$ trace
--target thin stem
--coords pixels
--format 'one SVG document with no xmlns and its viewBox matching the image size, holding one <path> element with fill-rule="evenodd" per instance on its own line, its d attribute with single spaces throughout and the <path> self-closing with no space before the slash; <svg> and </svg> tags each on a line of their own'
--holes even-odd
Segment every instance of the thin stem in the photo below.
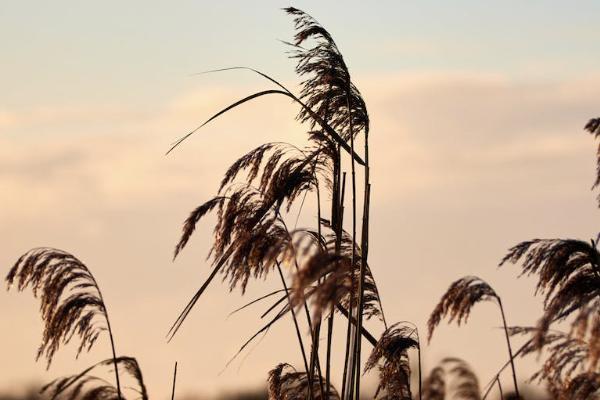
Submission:
<svg viewBox="0 0 600 400">
<path fill-rule="evenodd" d="M 328 319 L 327 332 L 327 338 L 326 361 L 326 382 L 327 396 L 329 396 L 330 389 L 331 385 L 331 352 L 333 332 L 334 318 L 334 310 L 332 306 L 331 310 L 330 315 Z"/>
<path fill-rule="evenodd" d="M 499 306 L 501 313 L 503 324 L 506 339 L 509 355 L 512 372 L 513 381 L 515 390 L 516 397 L 520 399 L 520 397 L 517 380 L 512 349 L 509 336 L 505 315 L 501 299 L 497 296 Z"/>
<path fill-rule="evenodd" d="M 318 353 L 314 354 L 315 347 L 314 343 L 319 340 L 314 338 L 316 333 L 317 333 L 313 327 L 312 321 L 306 300 L 307 299 L 303 299 L 303 306 L 306 315 L 307 321 L 311 335 L 312 344 L 311 345 L 311 368 L 306 370 L 309 377 L 310 382 L 312 382 L 312 369 L 313 361 L 312 357 L 315 356 L 316 365 L 319 375 L 319 380 L 320 388 L 321 392 L 324 392 L 323 387 L 322 375 L 320 361 Z M 297 274 L 300 271 L 296 257 L 296 250 L 295 250 L 290 232 L 279 210 L 276 211 L 276 212 L 284 228 L 287 233 L 290 240 L 291 246 L 294 253 L 294 263 Z M 292 308 L 292 305 L 290 301 L 290 308 Z"/>
<path fill-rule="evenodd" d="M 177 378 L 177 368 L 178 364 L 177 361 L 175 362 L 173 380 L 172 389 L 171 400 L 174 400 L 175 398 L 176 376 Z"/>
<path fill-rule="evenodd" d="M 312 344 L 310 364 L 310 380 L 313 381 L 314 379 L 314 373 L 316 360 L 318 360 L 319 341 L 320 335 L 321 320 L 315 322 L 314 332 L 312 335 Z M 320 386 L 321 398 L 324 398 L 324 389 L 322 380 L 322 376 L 319 367 L 319 382 Z"/>
<path fill-rule="evenodd" d="M 487 397 L 491 391 L 493 387 L 496 378 L 511 364 L 513 359 L 520 355 L 533 343 L 533 339 L 529 339 L 523 344 L 519 348 L 514 354 L 514 355 L 510 357 L 509 361 L 506 361 L 498 371 L 488 382 L 484 387 L 487 389 L 482 398 L 482 400 L 486 400 Z M 562 313 L 554 318 L 552 322 L 558 321 L 573 311 L 568 309 Z"/>
<path fill-rule="evenodd" d="M 114 341 L 111 327 L 108 316 L 106 316 L 107 325 L 111 346 L 113 357 L 113 361 L 115 372 L 115 377 L 118 395 L 119 400 L 123 399 L 122 398 L 118 368 L 117 358 L 116 354 L 115 345 Z"/>
<path fill-rule="evenodd" d="M 369 157 L 368 136 L 365 131 L 365 188 L 363 210 L 363 217 L 361 243 L 360 276 L 358 284 L 358 319 L 356 335 L 356 355 L 357 359 L 356 364 L 358 378 L 356 382 L 356 398 L 360 399 L 360 370 L 361 342 L 360 332 L 362 328 L 364 302 L 365 280 L 365 275 L 367 268 L 367 258 L 369 247 L 369 211 L 371 195 L 371 185 L 369 182 Z"/>
<path fill-rule="evenodd" d="M 286 282 L 281 269 L 279 262 L 277 262 L 277 268 L 284 288 L 287 296 L 288 302 L 289 307 L 292 315 L 295 328 L 305 367 L 308 374 L 309 367 L 304 346 L 297 319 Z M 312 381 L 309 380 L 309 392 L 312 399 L 313 397 L 313 388 Z"/>
<path fill-rule="evenodd" d="M 119 400 L 123 399 L 121 390 L 120 383 L 118 368 L 118 364 L 117 360 L 115 344 L 109 317 L 108 316 L 108 311 L 101 291 L 94 277 L 90 275 L 94 283 L 103 307 L 104 309 L 104 316 L 107 324 L 107 328 L 109 336 L 113 358 L 113 361 L 115 373 L 115 378 L 117 390 L 118 398 Z"/>
<path fill-rule="evenodd" d="M 319 356 L 319 348 L 320 334 L 321 320 L 315 322 L 316 323 L 314 331 L 312 335 L 312 345 L 310 361 L 310 371 L 309 373 L 311 382 L 314 378 L 315 363 Z M 318 180 L 314 171 L 314 166 L 313 168 L 313 174 L 316 182 L 317 204 L 317 210 L 318 224 L 317 226 L 319 241 L 321 237 L 321 221 L 320 198 L 320 194 Z M 321 398 L 324 395 L 323 390 L 322 377 L 319 368 L 319 378 L 320 382 Z M 325 386 L 328 388 L 328 384 Z"/>
<path fill-rule="evenodd" d="M 357 374 L 360 378 L 360 373 L 361 339 L 360 332 L 362 328 L 364 301 L 364 284 L 367 265 L 368 243 L 368 235 L 370 191 L 370 185 L 368 182 L 368 163 L 365 169 L 365 174 L 367 182 L 365 189 L 365 199 L 363 215 L 362 241 L 361 246 L 362 253 L 360 269 L 359 289 L 358 310 L 357 335 L 356 340 Z M 356 392 L 356 398 L 359 399 L 360 393 L 360 379 L 357 379 Z"/>
<path fill-rule="evenodd" d="M 350 350 L 352 339 L 351 331 L 352 323 L 352 317 L 350 317 L 348 311 L 346 315 L 347 319 L 346 346 L 345 351 L 344 367 L 342 385 L 342 394 L 341 399 L 345 400 L 346 389 L 348 377 Z M 350 309 L 353 306 L 352 297 L 350 300 Z"/>
<path fill-rule="evenodd" d="M 378 342 L 376 338 L 367 330 L 363 327 L 361 329 L 361 334 L 368 342 L 374 346 L 376 346 Z M 345 309 L 341 304 L 337 303 L 336 308 L 347 318 L 349 322 L 356 326 L 357 322 L 355 318 L 350 316 L 348 310 Z"/>
<path fill-rule="evenodd" d="M 505 399 L 504 398 L 503 391 L 500 379 L 499 380 L 499 376 L 497 376 L 496 379 L 497 384 L 499 389 L 500 397 L 501 400 Z"/>
<path fill-rule="evenodd" d="M 346 175 L 344 171 L 341 181 L 341 194 L 337 209 L 335 232 L 336 234 L 336 254 L 339 254 L 341 244 L 343 223 L 344 207 Z M 349 360 L 349 356 L 351 348 L 351 332 L 352 326 L 349 319 L 347 323 L 346 342 L 344 360 L 344 366 L 342 382 L 342 388 L 341 399 L 345 399 L 347 380 L 347 376 Z M 352 295 L 350 298 L 350 307 L 352 310 L 353 304 Z M 338 149 L 338 158 L 340 153 Z M 338 176 L 338 182 L 341 180 Z"/>
<path fill-rule="evenodd" d="M 325 386 L 327 392 L 326 394 L 327 398 L 329 395 L 331 384 L 331 346 L 332 342 L 333 320 L 333 309 L 328 319 L 327 332 L 326 360 L 326 364 L 325 375 L 326 375 Z M 321 213 L 321 207 L 320 188 L 318 180 L 316 182 L 317 208 L 317 215 L 318 219 L 317 223 L 318 235 L 320 241 L 322 236 L 321 227 L 321 222 L 322 218 Z"/>
<path fill-rule="evenodd" d="M 354 276 L 356 245 L 356 188 L 355 165 L 355 161 L 352 157 L 351 162 L 352 201 L 352 247 L 351 260 L 352 276 Z M 358 342 L 360 342 L 360 332 L 353 332 L 356 338 L 353 347 L 354 357 L 353 361 L 357 363 L 357 366 L 352 368 L 350 384 L 353 388 L 355 377 L 357 387 L 360 387 L 360 372 L 356 373 L 355 367 L 356 368 L 360 369 L 360 358 Z M 350 103 L 350 80 L 348 76 L 348 85 L 346 95 L 346 103 L 348 114 L 350 141 L 350 147 L 353 154 L 354 152 L 354 133 L 351 108 Z M 359 300 L 357 308 L 357 315 L 362 314 L 362 308 Z M 357 388 L 356 396 L 357 400 L 359 397 Z M 352 290 L 355 288 L 352 285 Z M 353 297 L 354 293 L 351 294 Z"/>
<path fill-rule="evenodd" d="M 419 346 L 417 347 L 418 363 L 418 369 L 419 379 L 418 384 L 419 396 L 419 400 L 422 400 L 422 372 L 421 351 L 421 345 L 420 338 L 418 338 Z"/>
</svg>

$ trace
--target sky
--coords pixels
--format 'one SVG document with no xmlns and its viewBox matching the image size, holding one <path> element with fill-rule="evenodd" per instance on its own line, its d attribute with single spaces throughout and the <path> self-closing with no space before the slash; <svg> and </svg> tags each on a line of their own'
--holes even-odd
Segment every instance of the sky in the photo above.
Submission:
<svg viewBox="0 0 600 400">
<path fill-rule="evenodd" d="M 51 246 L 70 251 L 87 263 L 101 285 L 114 328 L 118 352 L 139 358 L 152 398 L 168 398 L 174 361 L 179 361 L 178 393 L 214 393 L 262 385 L 269 369 L 283 361 L 301 365 L 291 322 L 275 327 L 260 343 L 224 370 L 225 364 L 247 337 L 260 327 L 261 306 L 227 318 L 230 311 L 277 286 L 276 279 L 252 283 L 244 297 L 217 281 L 208 291 L 174 340 L 167 344 L 165 334 L 183 306 L 210 271 L 206 258 L 214 219 L 203 221 L 183 255 L 173 264 L 172 253 L 187 213 L 213 195 L 226 168 L 246 151 L 266 141 L 281 140 L 304 144 L 306 127 L 295 122 L 296 107 L 280 99 L 266 99 L 244 106 L 202 130 L 169 156 L 164 155 L 170 144 L 222 107 L 254 91 L 270 88 L 268 83 L 244 71 L 197 75 L 204 70 L 240 65 L 261 68 L 297 90 L 299 83 L 282 42 L 293 35 L 291 20 L 279 9 L 291 4 L 277 1 L 248 2 L 156 1 L 52 2 L 4 1 L 0 3 L 0 42 L 2 62 L 0 108 L 0 265 L 4 275 L 20 255 L 34 246 Z M 589 190 L 595 175 L 595 143 L 582 129 L 588 119 L 597 116 L 600 96 L 598 2 L 590 1 L 460 1 L 431 1 L 325 2 L 302 1 L 292 4 L 314 15 L 334 36 L 367 103 L 371 118 L 372 193 L 370 262 L 381 293 L 388 321 L 411 320 L 424 332 L 429 314 L 451 281 L 472 273 L 486 279 L 502 297 L 510 324 L 534 325 L 542 308 L 540 297 L 533 297 L 534 280 L 520 278 L 518 267 L 495 267 L 511 245 L 535 237 L 569 237 L 587 240 L 596 236 L 597 194 Z M 0 291 L 2 325 L 0 390 L 45 381 L 80 370 L 110 354 L 106 337 L 89 353 L 74 361 L 75 346 L 61 348 L 50 370 L 34 358 L 42 334 L 37 302 L 29 292 L 21 293 Z M 441 326 L 423 352 L 426 372 L 445 356 L 459 356 L 473 365 L 484 384 L 506 358 L 498 311 L 488 303 L 476 307 L 466 327 Z M 524 378 L 534 371 L 536 360 L 519 360 L 517 371 Z M 315 211 L 308 206 L 300 223 L 309 222 Z M 377 337 L 383 329 L 374 321 L 367 326 Z"/>
</svg>

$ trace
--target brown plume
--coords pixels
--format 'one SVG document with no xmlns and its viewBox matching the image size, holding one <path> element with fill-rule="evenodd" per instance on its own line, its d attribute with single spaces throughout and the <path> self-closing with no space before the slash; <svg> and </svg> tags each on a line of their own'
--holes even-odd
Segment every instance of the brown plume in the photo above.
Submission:
<svg viewBox="0 0 600 400">
<path fill-rule="evenodd" d="M 44 323 L 42 342 L 38 351 L 37 358 L 44 356 L 49 367 L 55 353 L 62 344 L 68 344 L 76 333 L 80 337 L 80 343 L 77 356 L 84 350 L 89 351 L 101 333 L 107 329 L 107 317 L 106 308 L 98 285 L 88 268 L 74 256 L 64 251 L 51 248 L 35 248 L 21 256 L 9 272 L 6 278 L 9 289 L 14 283 L 20 292 L 30 285 L 36 298 L 39 294 L 41 300 L 40 309 Z"/>
<path fill-rule="evenodd" d="M 377 366 L 379 370 L 379 383 L 375 394 L 375 398 L 384 399 L 390 399 L 409 400 L 412 398 L 410 385 L 410 369 L 407 351 L 412 348 L 419 349 L 419 343 L 415 328 L 401 323 L 396 323 L 386 329 L 372 351 L 370 356 L 365 365 L 365 373 Z M 384 393 L 381 397 L 377 397 L 380 393 Z"/>
<path fill-rule="evenodd" d="M 269 372 L 268 381 L 268 400 L 304 400 L 308 399 L 311 385 L 308 375 L 304 372 L 297 372 L 290 364 L 282 363 Z M 312 384 L 313 396 L 312 398 L 316 400 L 339 400 L 340 396 L 333 386 L 329 386 L 329 390 L 325 389 L 325 393 L 321 393 L 318 381 L 320 379 L 314 379 Z"/>
<path fill-rule="evenodd" d="M 360 248 L 355 244 L 356 254 L 352 258 L 352 248 L 350 236 L 344 232 L 339 251 L 335 251 L 335 235 L 328 236 L 319 241 L 325 245 L 321 247 L 314 247 L 312 253 L 304 259 L 293 279 L 293 303 L 297 305 L 302 304 L 305 299 L 310 299 L 315 319 L 319 320 L 321 316 L 339 304 L 348 309 L 351 302 L 356 304 L 358 296 L 359 267 L 361 262 Z M 370 269 L 367 265 L 364 288 L 364 307 L 363 315 L 368 319 L 375 317 L 385 321 L 378 290 Z"/>
<path fill-rule="evenodd" d="M 456 358 L 445 358 L 432 371 L 424 383 L 424 400 L 443 400 L 447 399 L 464 400 L 480 400 L 481 398 L 479 385 L 477 377 L 468 364 L 463 360 Z"/>
<path fill-rule="evenodd" d="M 562 389 L 559 395 L 559 400 L 596 400 L 600 399 L 600 373 L 596 372 L 587 372 L 578 375 L 569 381 L 564 389 Z"/>
<path fill-rule="evenodd" d="M 434 331 L 444 317 L 449 316 L 449 322 L 456 320 L 457 324 L 459 325 L 467 320 L 473 306 L 480 301 L 498 301 L 499 297 L 496 293 L 486 282 L 475 276 L 467 276 L 452 283 L 431 314 L 428 323 L 428 340 L 431 340 Z"/>
<path fill-rule="evenodd" d="M 596 379 L 600 371 L 597 357 L 594 353 L 594 345 L 583 339 L 576 338 L 567 333 L 553 330 L 546 332 L 540 347 L 536 340 L 538 327 L 511 327 L 510 331 L 511 335 L 532 335 L 532 340 L 527 342 L 521 353 L 522 357 L 535 353 L 539 353 L 539 349 L 543 349 L 546 356 L 541 368 L 531 377 L 531 381 L 546 382 L 549 390 L 556 398 L 563 399 L 575 398 L 574 386 L 576 382 L 590 384 L 585 379 Z M 587 399 L 589 397 L 578 397 Z"/>
<path fill-rule="evenodd" d="M 424 380 L 423 387 L 423 400 L 445 400 L 446 396 L 446 379 L 445 377 L 446 373 L 443 367 L 439 365 L 434 368 L 430 372 L 428 377 Z"/>
<path fill-rule="evenodd" d="M 307 76 L 306 80 L 302 82 L 301 98 L 309 108 L 328 122 L 334 130 L 338 131 L 344 140 L 348 141 L 350 137 L 350 125 L 354 136 L 361 131 L 369 129 L 369 119 L 365 103 L 359 91 L 351 81 L 349 70 L 335 42 L 329 32 L 324 28 L 310 15 L 296 8 L 290 7 L 285 9 L 288 14 L 294 16 L 294 20 L 296 32 L 294 39 L 292 57 L 297 60 L 296 72 L 301 76 Z M 313 128 L 316 122 L 312 116 L 306 109 L 302 109 L 298 117 L 300 121 L 308 121 Z M 305 47 L 306 43 L 311 43 L 312 47 Z"/>
<path fill-rule="evenodd" d="M 591 134 L 597 139 L 600 135 L 600 118 L 593 118 L 588 121 L 584 129 L 588 131 Z M 600 183 L 600 144 L 597 151 L 597 176 L 593 186 L 593 188 L 597 187 Z M 600 202 L 600 197 L 599 200 Z"/>
<path fill-rule="evenodd" d="M 600 255 L 595 247 L 595 243 L 590 244 L 579 240 L 567 239 L 536 239 L 529 241 L 523 242 L 511 248 L 500 264 L 522 262 L 522 274 L 528 275 L 535 274 L 539 276 L 536 292 L 542 293 L 545 297 L 544 301 L 545 307 L 544 313 L 538 324 L 535 338 L 535 342 L 539 349 L 545 341 L 544 337 L 547 333 L 552 323 L 566 318 L 571 315 L 576 315 L 572 325 L 572 334 L 580 338 L 588 337 L 589 342 L 593 344 L 593 353 L 596 360 L 600 355 Z"/>
<path fill-rule="evenodd" d="M 119 397 L 117 388 L 103 379 L 99 377 L 89 374 L 93 371 L 101 367 L 107 368 L 115 363 L 112 358 L 100 362 L 84 370 L 80 374 L 56 379 L 43 387 L 42 392 L 47 394 L 51 400 L 62 399 L 67 399 L 71 400 L 80 399 L 93 400 L 97 399 L 108 400 L 117 400 Z M 116 360 L 118 366 L 122 367 L 135 382 L 138 388 L 131 388 L 135 393 L 137 398 L 143 400 L 148 400 L 147 391 L 143 379 L 142 373 L 136 359 L 131 357 L 118 357 Z"/>
</svg>

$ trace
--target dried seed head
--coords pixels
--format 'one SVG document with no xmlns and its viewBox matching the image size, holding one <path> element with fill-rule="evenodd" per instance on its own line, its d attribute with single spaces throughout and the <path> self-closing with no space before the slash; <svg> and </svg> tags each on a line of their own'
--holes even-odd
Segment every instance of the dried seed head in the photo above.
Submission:
<svg viewBox="0 0 600 400">
<path fill-rule="evenodd" d="M 446 399 L 467 400 L 480 400 L 481 398 L 478 380 L 474 372 L 466 362 L 457 358 L 445 358 L 431 372 L 424 382 L 424 389 L 423 396 L 424 400 L 442 400 Z"/>
<path fill-rule="evenodd" d="M 100 291 L 94 278 L 88 268 L 73 255 L 63 251 L 51 248 L 35 248 L 21 256 L 9 272 L 6 278 L 9 289 L 14 283 L 20 292 L 30 285 L 35 297 L 40 296 L 40 309 L 44 326 L 42 341 L 38 351 L 37 358 L 45 356 L 48 368 L 55 353 L 62 344 L 68 344 L 75 334 L 79 335 L 80 341 L 77 356 L 84 350 L 89 351 L 96 341 L 101 333 L 106 330 L 106 309 Z"/>
<path fill-rule="evenodd" d="M 567 385 L 560 391 L 559 400 L 596 400 L 600 399 L 600 373 L 596 372 L 586 372 L 578 375 L 565 384 Z"/>
<path fill-rule="evenodd" d="M 600 118 L 593 118 L 588 121 L 584 129 L 588 131 L 591 134 L 597 139 L 600 135 Z M 597 151 L 597 174 L 596 179 L 592 188 L 597 187 L 600 183 L 600 144 Z M 600 205 L 600 195 L 598 199 Z"/>
<path fill-rule="evenodd" d="M 308 399 L 311 385 L 308 375 L 304 372 L 297 372 L 290 364 L 282 363 L 269 372 L 267 383 L 268 383 L 268 400 L 304 400 Z M 328 390 L 325 388 L 323 395 L 320 389 L 319 376 L 315 375 L 312 382 L 313 396 L 314 400 L 339 400 L 340 398 L 338 393 L 332 385 Z"/>
<path fill-rule="evenodd" d="M 377 366 L 379 370 L 379 383 L 375 395 L 376 398 L 411 400 L 410 377 L 410 369 L 408 355 L 407 351 L 412 348 L 419 348 L 419 340 L 416 328 L 403 323 L 396 323 L 385 330 L 381 337 L 375 346 L 365 366 L 365 373 Z M 381 392 L 382 396 L 378 397 Z"/>
<path fill-rule="evenodd" d="M 348 310 L 350 303 L 357 304 L 359 290 L 358 286 L 361 260 L 360 247 L 355 243 L 355 254 L 352 258 L 352 246 L 350 236 L 344 232 L 340 248 L 336 252 L 335 243 L 335 235 L 328 236 L 319 241 L 323 246 L 314 247 L 312 252 L 308 257 L 304 258 L 293 278 L 293 302 L 296 306 L 304 303 L 305 300 L 310 299 L 313 310 L 314 318 L 318 320 L 339 304 Z M 378 290 L 368 265 L 365 272 L 364 291 L 363 297 L 364 303 L 363 315 L 367 319 L 375 317 L 385 321 Z"/>
<path fill-rule="evenodd" d="M 430 340 L 436 327 L 438 326 L 442 319 L 449 316 L 449 322 L 456 320 L 457 324 L 459 325 L 467 320 L 473 306 L 481 301 L 498 301 L 499 297 L 491 287 L 484 281 L 477 277 L 471 276 L 467 276 L 452 283 L 447 291 L 442 297 L 430 316 L 428 323 L 428 340 Z"/>
<path fill-rule="evenodd" d="M 535 274 L 539 276 L 536 291 L 544 295 L 545 310 L 538 324 L 535 339 L 535 346 L 541 348 L 552 323 L 565 319 L 570 316 L 575 315 L 572 325 L 572 337 L 586 338 L 594 344 L 593 357 L 597 362 L 600 352 L 600 255 L 596 249 L 594 243 L 590 244 L 579 240 L 567 239 L 535 239 L 530 241 L 523 242 L 511 248 L 499 265 L 509 262 L 514 263 L 521 261 L 523 274 L 528 275 Z"/>
<path fill-rule="evenodd" d="M 92 372 L 100 368 L 107 368 L 114 365 L 114 361 L 112 358 L 100 362 L 86 369 L 79 374 L 56 379 L 47 384 L 42 388 L 41 392 L 47 395 L 49 399 L 53 400 L 60 399 L 67 399 L 71 400 L 80 399 L 86 399 L 93 400 L 97 399 L 106 400 L 115 400 L 119 399 L 117 388 L 103 379 L 97 376 L 91 375 Z M 116 360 L 118 366 L 123 368 L 126 373 L 133 379 L 137 387 L 134 391 L 137 399 L 148 400 L 147 391 L 143 379 L 141 370 L 136 359 L 131 357 L 118 357 Z"/>
<path fill-rule="evenodd" d="M 582 374 L 598 373 L 598 361 L 594 353 L 597 349 L 595 345 L 583 339 L 574 337 L 570 334 L 554 330 L 546 332 L 543 336 L 543 342 L 540 347 L 537 341 L 539 327 L 511 327 L 509 331 L 510 335 L 531 335 L 531 339 L 527 342 L 521 353 L 522 357 L 535 353 L 543 349 L 546 356 L 541 368 L 530 379 L 539 383 L 545 382 L 550 385 L 549 390 L 558 398 L 569 398 L 572 389 L 572 382 L 576 380 L 578 376 L 591 376 Z"/>
<path fill-rule="evenodd" d="M 284 9 L 288 14 L 293 16 L 296 30 L 295 40 L 292 45 L 291 57 L 297 60 L 296 72 L 301 76 L 308 76 L 302 84 L 301 98 L 307 106 L 323 119 L 346 140 L 350 139 L 350 126 L 352 125 L 354 135 L 361 131 L 369 132 L 369 118 L 365 103 L 360 92 L 351 81 L 350 74 L 341 53 L 329 32 L 318 23 L 313 17 L 298 9 L 292 7 Z M 309 122 L 313 128 L 316 124 L 312 117 L 306 110 L 302 109 L 298 116 L 299 120 Z"/>
</svg>

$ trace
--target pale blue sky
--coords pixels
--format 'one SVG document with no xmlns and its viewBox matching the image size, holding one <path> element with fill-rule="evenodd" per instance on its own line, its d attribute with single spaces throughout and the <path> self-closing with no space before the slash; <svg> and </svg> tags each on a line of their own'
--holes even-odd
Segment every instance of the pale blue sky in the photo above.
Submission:
<svg viewBox="0 0 600 400">
<path fill-rule="evenodd" d="M 182 89 L 189 74 L 211 68 L 241 64 L 257 66 L 283 77 L 291 77 L 290 64 L 281 54 L 283 47 L 276 39 L 288 39 L 291 33 L 290 20 L 278 9 L 290 3 L 275 1 L 245 2 L 221 1 L 113 1 L 93 2 L 71 1 L 3 1 L 0 5 L 0 46 L 3 52 L 3 72 L 0 78 L 3 105 L 18 106 L 51 98 L 55 102 L 104 101 L 115 97 L 144 104 Z M 517 78 L 550 79 L 595 71 L 599 58 L 600 31 L 597 27 L 600 5 L 598 1 L 428 1 L 415 1 L 337 2 L 300 1 L 294 5 L 314 14 L 334 34 L 355 74 L 405 70 L 482 71 L 505 74 Z"/>
</svg>

